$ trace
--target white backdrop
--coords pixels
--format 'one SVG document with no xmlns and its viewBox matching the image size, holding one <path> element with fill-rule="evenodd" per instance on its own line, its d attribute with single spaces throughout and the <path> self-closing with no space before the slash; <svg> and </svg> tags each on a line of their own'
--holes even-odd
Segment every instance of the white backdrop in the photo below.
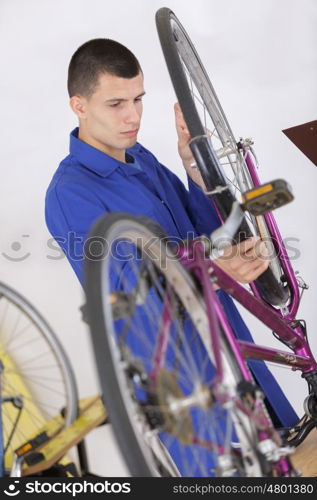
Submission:
<svg viewBox="0 0 317 500">
<path fill-rule="evenodd" d="M 2 125 L 1 130 L 1 196 L 0 225 L 1 229 L 0 278 L 27 296 L 49 321 L 61 339 L 71 359 L 77 378 L 81 397 L 97 393 L 98 389 L 88 332 L 81 320 L 78 308 L 83 302 L 82 290 L 66 259 L 52 260 L 47 257 L 58 256 L 47 245 L 49 235 L 44 222 L 44 198 L 46 189 L 59 162 L 68 152 L 68 134 L 77 122 L 69 108 L 66 89 L 66 76 L 69 59 L 78 46 L 91 38 L 108 37 L 127 45 L 138 57 L 145 75 L 145 88 L 143 128 L 138 139 L 184 180 L 185 176 L 177 156 L 172 106 L 175 100 L 159 44 L 154 18 L 156 10 L 167 4 L 157 0 L 114 1 L 104 0 L 0 0 L 0 55 L 2 71 L 0 87 Z M 299 316 L 307 319 L 312 348 L 317 352 L 317 336 L 314 319 L 317 295 L 316 282 L 317 273 L 315 215 L 317 207 L 317 168 L 281 133 L 282 129 L 316 119 L 317 109 L 316 87 L 317 79 L 316 48 L 317 3 L 313 0 L 194 0 L 169 0 L 168 4 L 186 27 L 208 71 L 235 134 L 254 137 L 263 181 L 279 177 L 286 178 L 292 186 L 296 197 L 293 203 L 279 210 L 277 217 L 284 237 L 296 238 L 293 245 L 299 254 L 294 263 L 311 287 L 304 297 Z M 126 473 L 107 428 L 102 427 L 93 431 L 87 440 L 92 471 L 103 475 L 114 476 Z M 301 399 L 305 385 L 298 374 L 280 369 L 281 384 L 298 412 L 302 412 Z M 244 314 L 257 340 L 261 343 L 276 345 L 268 331 Z"/>
</svg>

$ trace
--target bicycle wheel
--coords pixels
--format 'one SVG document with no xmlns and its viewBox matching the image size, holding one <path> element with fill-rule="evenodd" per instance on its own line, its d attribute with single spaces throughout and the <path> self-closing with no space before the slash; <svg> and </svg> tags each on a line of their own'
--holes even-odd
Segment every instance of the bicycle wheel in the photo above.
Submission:
<svg viewBox="0 0 317 500">
<path fill-rule="evenodd" d="M 41 315 L 25 298 L 5 284 L 0 282 L 0 335 L 1 387 L 3 426 L 6 470 L 11 468 L 14 450 L 38 433 L 46 422 L 59 414 L 63 411 L 63 416 L 55 426 L 55 432 L 68 425 L 77 417 L 78 394 L 74 374 L 68 358 L 55 334 Z"/>
<path fill-rule="evenodd" d="M 88 319 L 102 392 L 119 447 L 130 471 L 133 476 L 256 476 L 262 474 L 256 450 L 257 433 L 250 419 L 234 405 L 225 409 L 211 390 L 215 375 L 210 344 L 208 322 L 201 296 L 192 279 L 161 237 L 163 231 L 150 220 L 120 213 L 113 213 L 99 219 L 90 233 L 86 250 L 85 281 Z M 243 379 L 232 353 L 222 337 L 222 353 L 225 385 L 230 394 L 236 394 L 237 384 Z"/>
<path fill-rule="evenodd" d="M 189 131 L 192 138 L 208 135 L 209 139 L 210 151 L 203 151 L 203 145 L 200 146 L 200 151 L 193 151 L 209 192 L 213 192 L 212 197 L 223 220 L 227 219 L 234 199 L 241 201 L 241 194 L 254 186 L 246 160 L 246 155 L 250 150 L 250 145 L 247 141 L 242 145 L 241 141 L 237 143 L 206 71 L 187 33 L 173 12 L 167 8 L 161 8 L 156 15 L 156 24 L 162 48 L 171 79 Z M 280 307 L 285 305 L 289 298 L 289 292 L 281 280 L 283 271 L 278 258 L 264 216 L 255 217 L 246 213 L 246 219 L 240 229 L 240 235 L 236 235 L 236 239 L 240 240 L 255 234 L 259 235 L 265 242 L 268 248 L 270 257 L 270 268 L 256 281 L 263 298 L 272 304 Z M 207 160 L 206 167 L 201 163 L 200 158 L 202 154 Z M 226 186 L 230 189 L 220 189 Z"/>
</svg>

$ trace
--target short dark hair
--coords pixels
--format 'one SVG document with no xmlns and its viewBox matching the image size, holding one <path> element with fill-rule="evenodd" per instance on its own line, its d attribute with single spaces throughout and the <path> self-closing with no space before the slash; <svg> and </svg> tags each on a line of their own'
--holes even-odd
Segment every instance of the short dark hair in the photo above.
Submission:
<svg viewBox="0 0 317 500">
<path fill-rule="evenodd" d="M 67 83 L 68 91 L 70 97 L 77 94 L 89 97 L 93 94 L 98 82 L 100 74 L 105 73 L 125 78 L 132 78 L 138 75 L 142 71 L 138 60 L 130 50 L 120 43 L 110 39 L 98 38 L 86 42 L 78 48 L 71 58 L 68 70 L 68 79 Z"/>
</svg>

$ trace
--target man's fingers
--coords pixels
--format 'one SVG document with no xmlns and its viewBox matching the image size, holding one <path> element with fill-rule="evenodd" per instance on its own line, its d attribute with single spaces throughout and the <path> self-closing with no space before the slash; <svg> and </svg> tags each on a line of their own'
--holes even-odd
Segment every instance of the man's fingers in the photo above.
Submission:
<svg viewBox="0 0 317 500">
<path fill-rule="evenodd" d="M 255 268 L 248 270 L 250 271 L 246 274 L 245 274 L 243 278 L 246 283 L 249 283 L 255 280 L 264 272 L 265 272 L 268 267 L 268 263 L 262 261 L 261 264 L 257 265 Z"/>
<path fill-rule="evenodd" d="M 238 257 L 243 258 L 247 260 L 253 260 L 258 257 L 261 256 L 261 252 L 259 252 L 260 236 L 255 236 L 235 245 L 229 246 L 224 249 L 224 256 L 229 257 Z"/>
<path fill-rule="evenodd" d="M 239 248 L 241 254 L 245 254 L 256 246 L 257 242 L 261 239 L 260 238 L 259 236 L 254 236 L 252 237 L 247 239 L 237 245 Z"/>
<path fill-rule="evenodd" d="M 259 255 L 254 251 L 256 245 L 259 241 L 260 238 L 257 236 L 255 236 L 235 245 L 229 246 L 224 249 L 223 257 L 230 258 L 243 258 L 247 260 L 254 260 Z"/>
<path fill-rule="evenodd" d="M 176 116 L 176 125 L 178 129 L 180 129 L 181 132 L 187 132 L 185 133 L 189 134 L 189 132 L 185 122 L 182 118 L 177 115 Z"/>
<path fill-rule="evenodd" d="M 264 241 L 258 240 L 255 245 L 255 246 L 250 249 L 246 251 L 244 255 L 248 257 L 252 257 L 269 260 L 269 251 Z"/>
<path fill-rule="evenodd" d="M 177 101 L 174 105 L 174 110 L 179 113 L 182 114 L 181 108 L 178 102 Z"/>
<path fill-rule="evenodd" d="M 264 267 L 268 265 L 268 262 L 264 261 L 261 259 L 257 259 L 243 263 L 239 268 L 238 271 L 240 275 L 245 277 L 246 276 L 250 273 L 251 273 L 257 270 L 257 268 L 261 267 L 262 266 Z"/>
<path fill-rule="evenodd" d="M 223 256 L 216 260 L 218 264 L 234 279 L 243 283 L 249 283 L 253 281 L 257 278 L 268 268 L 269 262 L 267 249 L 265 243 L 261 241 L 257 235 L 244 241 L 237 245 L 233 245 L 225 249 Z"/>
<path fill-rule="evenodd" d="M 174 106 L 175 116 L 177 129 L 182 133 L 187 133 L 185 134 L 190 135 L 185 121 L 180 107 L 179 103 L 175 103 Z"/>
</svg>

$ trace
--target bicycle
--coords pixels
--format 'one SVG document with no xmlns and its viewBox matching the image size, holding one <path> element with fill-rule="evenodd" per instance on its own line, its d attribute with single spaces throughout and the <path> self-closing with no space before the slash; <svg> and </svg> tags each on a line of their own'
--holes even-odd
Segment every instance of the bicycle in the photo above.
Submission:
<svg viewBox="0 0 317 500">
<path fill-rule="evenodd" d="M 43 445 L 64 428 L 68 427 L 76 419 L 78 411 L 78 392 L 75 377 L 69 360 L 57 336 L 42 315 L 20 294 L 7 285 L 1 282 L 0 287 L 0 378 L 1 382 L 0 409 L 2 417 L 4 464 L 4 474 L 18 476 L 22 475 L 22 467 L 26 457 L 25 453 L 30 452 L 39 445 Z M 51 435 L 44 429 L 48 422 L 51 422 Z M 16 455 L 16 450 L 23 448 L 28 443 L 23 453 Z"/>
<path fill-rule="evenodd" d="M 278 180 L 262 186 L 257 175 L 251 141 L 235 140 L 207 74 L 188 35 L 171 9 L 163 8 L 156 13 L 157 27 L 163 51 L 175 91 L 191 136 L 190 146 L 207 188 L 206 194 L 216 205 L 223 225 L 208 237 L 204 236 L 177 244 L 170 242 L 159 227 L 149 219 L 121 213 L 108 214 L 96 222 L 89 235 L 85 271 L 87 311 L 102 392 L 119 446 L 132 476 L 266 476 L 285 477 L 298 475 L 289 456 L 317 424 L 317 364 L 309 347 L 305 322 L 295 319 L 301 297 L 298 288 L 307 286 L 296 278 L 271 211 L 292 200 L 292 194 L 286 182 Z M 304 402 L 305 415 L 293 428 L 276 429 L 263 402 L 264 396 L 256 385 L 248 366 L 248 359 L 268 361 L 301 371 L 308 384 L 308 395 Z M 258 233 L 269 246 L 271 257 L 270 269 L 250 286 L 251 292 L 225 274 L 213 261 L 227 244 L 244 239 Z M 215 284 L 235 299 L 273 331 L 274 335 L 291 350 L 285 351 L 260 346 L 236 339 L 214 289 Z"/>
</svg>

